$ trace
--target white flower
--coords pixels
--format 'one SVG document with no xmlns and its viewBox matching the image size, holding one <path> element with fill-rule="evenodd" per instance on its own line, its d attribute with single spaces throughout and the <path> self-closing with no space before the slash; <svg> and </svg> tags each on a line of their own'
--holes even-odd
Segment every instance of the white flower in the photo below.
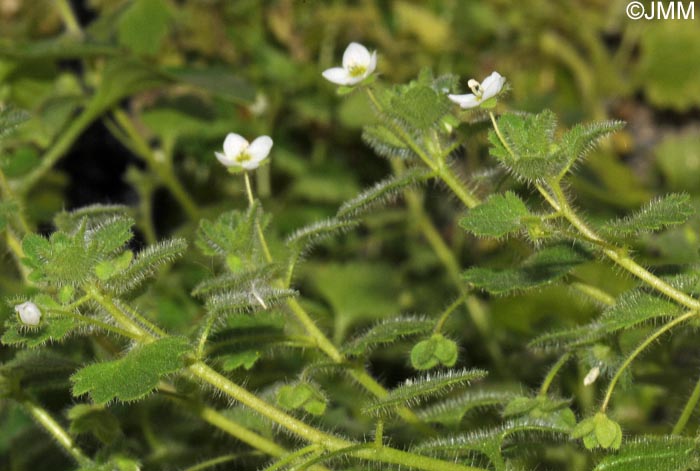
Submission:
<svg viewBox="0 0 700 471">
<path fill-rule="evenodd" d="M 224 165 L 228 167 L 242 167 L 243 169 L 250 170 L 257 168 L 262 161 L 267 157 L 273 144 L 272 139 L 268 136 L 261 136 L 257 138 L 250 144 L 246 139 L 239 135 L 234 133 L 229 133 L 226 137 L 223 146 L 224 153 L 215 152 L 217 159 Z"/>
<path fill-rule="evenodd" d="M 477 107 L 487 100 L 497 95 L 502 89 L 505 83 L 506 79 L 497 72 L 494 72 L 480 83 L 473 79 L 469 80 L 468 85 L 473 93 L 462 95 L 448 95 L 449 99 L 458 104 L 464 109 Z"/>
<path fill-rule="evenodd" d="M 594 383 L 597 379 L 600 373 L 600 368 L 599 366 L 595 366 L 589 371 L 585 377 L 583 382 L 584 386 L 589 386 Z"/>
<path fill-rule="evenodd" d="M 32 302 L 28 301 L 13 307 L 18 314 L 22 323 L 29 326 L 36 326 L 39 324 L 42 314 L 37 305 Z"/>
<path fill-rule="evenodd" d="M 342 67 L 336 67 L 325 70 L 322 74 L 324 78 L 335 84 L 344 85 L 354 85 L 360 82 L 366 78 L 376 69 L 377 61 L 376 50 L 371 53 L 366 47 L 355 42 L 349 44 L 344 53 L 342 63 Z"/>
</svg>

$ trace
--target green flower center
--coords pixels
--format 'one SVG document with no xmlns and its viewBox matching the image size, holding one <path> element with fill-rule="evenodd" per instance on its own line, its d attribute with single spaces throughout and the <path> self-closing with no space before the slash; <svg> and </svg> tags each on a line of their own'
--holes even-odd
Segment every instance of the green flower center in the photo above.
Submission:
<svg viewBox="0 0 700 471">
<path fill-rule="evenodd" d="M 247 152 L 243 151 L 237 156 L 236 160 L 240 163 L 249 161 L 252 159 L 250 155 Z"/>
</svg>

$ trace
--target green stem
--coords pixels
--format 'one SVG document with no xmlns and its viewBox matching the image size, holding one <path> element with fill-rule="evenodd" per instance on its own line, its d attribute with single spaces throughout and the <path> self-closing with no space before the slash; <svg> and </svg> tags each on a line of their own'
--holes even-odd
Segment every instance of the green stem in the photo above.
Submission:
<svg viewBox="0 0 700 471">
<path fill-rule="evenodd" d="M 426 151 L 422 149 L 408 133 L 390 119 L 387 121 L 391 127 L 393 132 L 433 171 L 452 191 L 463 203 L 467 208 L 473 208 L 479 204 L 478 198 L 469 192 L 458 180 L 444 161 L 439 159 L 435 160 L 430 158 Z M 368 96 L 378 112 L 383 113 L 383 107 L 374 94 L 370 87 L 366 88 Z"/>
<path fill-rule="evenodd" d="M 82 38 L 83 32 L 78 21 L 68 0 L 55 0 L 55 5 L 64 24 L 68 33 L 79 38 Z"/>
<path fill-rule="evenodd" d="M 543 381 L 539 394 L 541 396 L 546 396 L 548 390 L 553 381 L 560 370 L 568 361 L 571 357 L 571 353 L 565 353 L 552 367 Z"/>
<path fill-rule="evenodd" d="M 183 186 L 176 176 L 172 168 L 172 164 L 169 160 L 158 157 L 138 131 L 127 113 L 120 109 L 115 109 L 113 113 L 115 119 L 124 132 L 124 135 L 118 134 L 114 135 L 119 139 L 127 138 L 130 142 L 125 144 L 141 157 L 162 183 L 170 192 L 186 212 L 189 218 L 194 221 L 199 220 L 199 209 L 197 205 Z"/>
<path fill-rule="evenodd" d="M 196 465 L 187 468 L 182 471 L 201 471 L 205 469 L 218 466 L 222 464 L 230 462 L 236 460 L 236 459 L 249 454 L 237 453 L 239 454 L 230 454 L 224 455 L 204 461 Z"/>
<path fill-rule="evenodd" d="M 50 413 L 29 399 L 25 398 L 20 402 L 34 419 L 62 446 L 79 465 L 86 465 L 92 462 L 73 441 L 69 434 L 65 430 L 51 415 Z"/>
<path fill-rule="evenodd" d="M 256 230 L 265 258 L 268 263 L 272 262 L 273 258 L 261 227 L 258 221 L 256 219 Z M 244 172 L 244 177 L 247 197 L 249 204 L 249 208 L 253 206 L 255 202 L 252 190 L 252 188 L 248 172 Z"/>
<path fill-rule="evenodd" d="M 688 308 L 694 310 L 700 310 L 700 301 L 678 290 L 654 275 L 629 257 L 623 249 L 614 247 L 600 249 L 604 254 L 613 261 L 658 291 Z M 560 182 L 548 182 L 557 203 L 555 209 L 560 210 L 562 214 L 579 232 L 592 241 L 608 244 L 582 221 L 571 207 L 559 183 Z M 538 188 L 543 195 L 547 195 L 549 193 L 539 185 Z"/>
<path fill-rule="evenodd" d="M 442 329 L 443 329 L 444 325 L 452 313 L 461 305 L 464 300 L 464 296 L 460 296 L 460 297 L 451 303 L 444 311 L 439 318 L 434 328 L 433 333 L 437 334 L 441 333 Z"/>
<path fill-rule="evenodd" d="M 615 298 L 611 296 L 607 293 L 596 287 L 579 281 L 570 282 L 570 286 L 575 289 L 597 301 L 606 306 L 612 306 L 615 302 Z"/>
<path fill-rule="evenodd" d="M 29 191 L 54 165 L 70 148 L 83 131 L 89 126 L 96 117 L 95 111 L 92 107 L 88 106 L 73 120 L 69 126 L 59 137 L 56 142 L 52 143 L 44 154 L 40 159 L 39 164 L 20 181 L 17 190 L 20 195 L 26 195 Z"/>
<path fill-rule="evenodd" d="M 672 434 L 677 435 L 681 434 L 685 428 L 692 414 L 700 399 L 700 378 L 694 388 L 679 418 L 672 431 Z"/>
<path fill-rule="evenodd" d="M 82 315 L 69 310 L 57 309 L 50 309 L 48 312 L 56 313 L 62 316 L 69 317 L 74 319 L 96 327 L 105 331 L 136 340 L 140 338 L 133 332 L 122 329 L 98 320 L 91 317 Z"/>
<path fill-rule="evenodd" d="M 609 404 L 613 392 L 616 385 L 625 369 L 631 364 L 634 359 L 652 343 L 662 335 L 670 330 L 674 327 L 688 320 L 697 315 L 697 310 L 693 310 L 685 313 L 685 314 L 675 318 L 661 327 L 641 343 L 624 361 L 618 369 L 612 379 L 609 385 L 603 402 L 600 409 L 601 412 L 605 412 Z"/>
<path fill-rule="evenodd" d="M 276 471 L 283 468 L 304 456 L 317 451 L 321 448 L 317 444 L 312 444 L 287 454 L 279 460 L 268 466 L 261 471 Z"/>
<path fill-rule="evenodd" d="M 133 319 L 118 306 L 113 301 L 110 297 L 104 295 L 96 288 L 88 285 L 84 290 L 111 315 L 117 323 L 118 323 L 127 331 L 132 333 L 136 339 L 147 343 L 153 341 L 156 337 L 148 331 Z"/>
</svg>

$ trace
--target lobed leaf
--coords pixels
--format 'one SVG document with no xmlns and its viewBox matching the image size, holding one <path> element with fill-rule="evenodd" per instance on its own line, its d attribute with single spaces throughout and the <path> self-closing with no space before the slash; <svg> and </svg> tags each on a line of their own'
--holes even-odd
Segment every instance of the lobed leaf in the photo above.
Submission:
<svg viewBox="0 0 700 471">
<path fill-rule="evenodd" d="M 573 268 L 589 259 L 589 254 L 580 248 L 561 244 L 547 247 L 534 254 L 524 261 L 520 267 L 516 268 L 494 269 L 478 267 L 469 269 L 464 272 L 463 277 L 466 281 L 493 294 L 501 294 L 516 290 L 523 290 L 533 288 L 554 282 L 564 276 Z"/>
<path fill-rule="evenodd" d="M 392 390 L 383 398 L 374 400 L 364 408 L 364 412 L 379 416 L 391 415 L 398 407 L 418 404 L 430 398 L 447 394 L 456 387 L 469 385 L 472 381 L 482 379 L 487 375 L 487 371 L 476 369 L 463 369 L 458 371 L 452 370 L 431 374 L 408 380 L 402 385 Z"/>
<path fill-rule="evenodd" d="M 521 219 L 525 217 L 530 216 L 530 212 L 521 199 L 515 194 L 509 191 L 502 195 L 493 195 L 481 204 L 470 210 L 465 217 L 460 220 L 460 226 L 477 236 L 498 238 L 518 231 L 521 227 Z"/>
<path fill-rule="evenodd" d="M 121 401 L 133 401 L 142 398 L 154 389 L 163 376 L 176 372 L 184 366 L 183 357 L 190 349 L 189 342 L 184 337 L 166 337 L 141 346 L 137 346 L 123 357 L 113 361 L 97 363 L 84 367 L 70 377 L 73 384 L 73 394 L 77 396 L 88 393 L 94 402 L 98 404 L 103 404 L 115 399 Z"/>
<path fill-rule="evenodd" d="M 670 194 L 651 202 L 636 212 L 626 217 L 608 222 L 601 228 L 601 232 L 610 237 L 623 237 L 634 236 L 646 232 L 657 231 L 670 226 L 684 224 L 695 212 L 694 208 L 690 201 L 689 194 Z"/>
<path fill-rule="evenodd" d="M 192 291 L 192 295 L 197 296 L 201 296 L 214 293 L 220 294 L 226 291 L 239 290 L 244 287 L 269 284 L 269 281 L 282 273 L 284 267 L 279 264 L 267 264 L 252 269 L 223 274 L 200 282 Z"/>
</svg>

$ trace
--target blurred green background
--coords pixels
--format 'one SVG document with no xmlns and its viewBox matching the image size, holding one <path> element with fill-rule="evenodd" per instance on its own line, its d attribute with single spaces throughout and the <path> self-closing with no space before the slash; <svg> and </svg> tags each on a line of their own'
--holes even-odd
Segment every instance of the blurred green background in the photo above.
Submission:
<svg viewBox="0 0 700 471">
<path fill-rule="evenodd" d="M 495 69 L 507 78 L 512 90 L 498 108 L 536 112 L 551 108 L 565 125 L 600 119 L 623 119 L 629 124 L 591 156 L 571 181 L 572 191 L 593 220 L 630 211 L 665 191 L 684 191 L 700 198 L 700 20 L 630 20 L 625 14 L 626 0 L 408 1 L 91 0 L 71 3 L 61 0 L 0 0 L 0 104 L 25 110 L 29 119 L 0 143 L 0 165 L 35 229 L 50 233 L 55 212 L 94 203 L 123 203 L 132 207 L 138 223 L 135 247 L 174 234 L 191 236 L 200 218 L 247 206 L 242 180 L 228 175 L 213 157 L 229 131 L 249 138 L 268 133 L 275 141 L 269 165 L 255 174 L 257 192 L 272 217 L 273 246 L 299 226 L 334 214 L 341 203 L 390 173 L 390 165 L 361 142 L 361 127 L 371 121 L 371 109 L 363 93 L 339 97 L 320 72 L 338 63 L 347 44 L 354 40 L 378 51 L 380 82 L 399 83 L 414 79 L 422 68 L 462 76 L 463 91 L 469 78 L 482 79 Z M 338 342 L 372 321 L 402 312 L 437 315 L 458 292 L 402 202 L 396 202 L 368 217 L 360 229 L 323 245 L 304 262 L 296 284 L 331 337 Z M 582 323 L 598 312 L 598 306 L 562 286 L 544 289 L 533 295 L 480 300 L 489 320 L 490 339 L 479 335 L 463 312 L 449 326 L 462 347 L 460 364 L 490 368 L 496 381 L 536 386 L 552 359 L 529 353 L 524 345 L 537 334 L 558 326 Z M 685 395 L 688 366 L 699 367 L 697 350 L 680 340 L 680 347 L 663 356 L 650 384 L 641 383 L 625 392 L 637 402 L 618 411 L 628 429 L 650 432 L 676 413 L 661 396 Z M 472 239 L 455 225 L 463 209 L 442 187 L 430 186 L 423 193 L 425 210 L 464 268 L 479 263 L 506 263 L 529 252 L 527 244 Z M 139 302 L 169 329 L 186 331 L 200 306 L 188 295 L 193 285 L 211 270 L 210 262 L 193 250 L 190 256 L 149 290 Z M 682 228 L 646 238 L 636 250 L 644 264 L 697 263 L 698 220 Z M 486 122 L 478 121 L 457 131 L 466 139 L 457 167 L 472 183 L 488 180 L 495 167 L 486 150 Z M 405 345 L 376 356 L 370 367 L 390 385 L 409 374 Z M 592 262 L 575 275 L 614 294 L 631 285 L 613 270 Z M 24 291 L 13 260 L 7 254 L 0 259 L 0 291 L 8 297 Z M 585 362 L 568 373 L 568 391 L 583 411 L 594 403 L 594 393 L 578 386 L 588 367 Z M 13 426 L 0 436 L 0 454 L 27 429 Z M 499 344 L 503 357 L 495 360 L 488 352 L 490 341 Z M 13 211 L 17 202 L 3 201 L 3 212 Z M 4 421 L 21 420 L 4 410 Z M 482 195 L 493 189 L 485 182 L 479 189 Z M 526 192 L 516 181 L 503 184 Z"/>
</svg>

